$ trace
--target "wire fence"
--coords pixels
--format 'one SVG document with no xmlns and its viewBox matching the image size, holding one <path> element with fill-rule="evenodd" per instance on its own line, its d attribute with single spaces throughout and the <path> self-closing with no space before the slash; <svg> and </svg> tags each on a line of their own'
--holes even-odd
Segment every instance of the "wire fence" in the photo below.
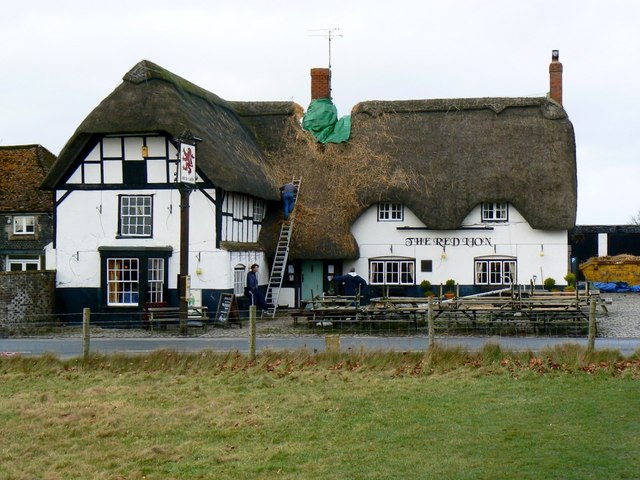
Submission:
<svg viewBox="0 0 640 480">
<path fill-rule="evenodd" d="M 589 332 L 589 314 L 577 314 L 573 312 L 559 312 L 551 314 L 541 313 L 525 314 L 492 312 L 476 314 L 472 316 L 459 312 L 448 312 L 438 316 L 432 321 L 435 335 L 522 336 L 543 336 L 586 337 Z M 416 314 L 402 314 L 394 313 L 370 315 L 366 313 L 348 316 L 337 314 L 330 315 L 294 317 L 294 323 L 301 332 L 316 333 L 331 331 L 346 334 L 391 335 L 427 335 L 429 330 L 428 312 Z"/>
<path fill-rule="evenodd" d="M 465 335 L 474 336 L 542 336 L 585 337 L 590 334 L 590 314 L 589 310 L 538 312 L 508 311 L 480 311 L 436 310 L 432 312 L 431 326 L 434 335 L 441 336 Z M 257 314 L 258 334 L 267 331 L 270 335 L 307 334 L 343 334 L 393 336 L 416 335 L 429 335 L 429 311 L 400 312 L 396 311 L 368 311 L 364 309 L 346 314 L 339 312 L 325 312 L 321 314 L 303 310 L 281 309 L 274 318 Z M 184 325 L 187 330 L 181 330 L 181 323 L 177 314 L 168 317 L 152 319 L 148 312 L 115 313 L 111 312 L 89 312 L 89 327 L 94 335 L 111 336 L 170 336 L 175 335 L 244 336 L 249 326 L 249 310 L 239 310 L 237 322 L 216 321 L 214 311 L 194 322 L 189 317 Z M 82 336 L 83 322 L 83 312 L 65 314 L 37 315 L 26 315 L 18 322 L 0 318 L 0 337 L 45 336 Z M 596 331 L 599 319 L 599 315 L 593 326 Z"/>
</svg>

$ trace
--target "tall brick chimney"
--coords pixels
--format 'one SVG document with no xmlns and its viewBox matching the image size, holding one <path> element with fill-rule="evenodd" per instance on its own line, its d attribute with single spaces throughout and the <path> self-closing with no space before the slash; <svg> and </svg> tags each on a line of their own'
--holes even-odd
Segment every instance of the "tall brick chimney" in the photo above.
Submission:
<svg viewBox="0 0 640 480">
<path fill-rule="evenodd" d="M 331 70 L 328 68 L 311 68 L 311 100 L 320 99 L 331 99 Z"/>
<path fill-rule="evenodd" d="M 563 87 L 562 82 L 563 66 L 559 59 L 559 50 L 552 50 L 552 60 L 549 66 L 550 82 L 550 86 L 549 97 L 562 105 Z"/>
</svg>

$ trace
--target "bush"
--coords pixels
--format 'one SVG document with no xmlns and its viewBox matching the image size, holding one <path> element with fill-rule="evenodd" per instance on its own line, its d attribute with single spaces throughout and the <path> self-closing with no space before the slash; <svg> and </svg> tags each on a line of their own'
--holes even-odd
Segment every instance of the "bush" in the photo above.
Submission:
<svg viewBox="0 0 640 480">
<path fill-rule="evenodd" d="M 424 296 L 433 296 L 434 292 L 432 290 L 432 284 L 428 280 L 424 280 L 420 283 L 420 287 L 424 290 L 423 291 Z"/>
<path fill-rule="evenodd" d="M 564 276 L 564 280 L 566 281 L 568 286 L 573 287 L 575 287 L 576 281 L 576 275 L 573 273 L 569 272 Z"/>
<path fill-rule="evenodd" d="M 544 280 L 544 287 L 548 290 L 550 291 L 555 287 L 556 283 L 555 279 L 549 277 Z"/>
<path fill-rule="evenodd" d="M 445 290 L 445 294 L 451 294 L 455 293 L 455 291 L 456 281 L 453 279 L 448 279 L 445 283 L 446 288 Z"/>
</svg>

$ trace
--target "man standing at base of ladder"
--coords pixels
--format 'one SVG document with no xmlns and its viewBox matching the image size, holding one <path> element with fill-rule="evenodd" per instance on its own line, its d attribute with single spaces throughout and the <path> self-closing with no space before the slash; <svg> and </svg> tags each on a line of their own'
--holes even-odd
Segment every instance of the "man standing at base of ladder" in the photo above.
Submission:
<svg viewBox="0 0 640 480">
<path fill-rule="evenodd" d="M 291 181 L 280 188 L 282 200 L 283 202 L 284 220 L 287 221 L 289 216 L 292 211 L 294 207 L 295 199 L 295 195 L 297 188 Z"/>
<path fill-rule="evenodd" d="M 251 305 L 255 305 L 262 310 L 264 310 L 268 308 L 264 298 L 259 290 L 258 285 L 258 274 L 259 264 L 254 264 L 250 266 L 250 270 L 247 275 L 246 288 L 245 292 L 247 296 L 251 302 Z"/>
</svg>

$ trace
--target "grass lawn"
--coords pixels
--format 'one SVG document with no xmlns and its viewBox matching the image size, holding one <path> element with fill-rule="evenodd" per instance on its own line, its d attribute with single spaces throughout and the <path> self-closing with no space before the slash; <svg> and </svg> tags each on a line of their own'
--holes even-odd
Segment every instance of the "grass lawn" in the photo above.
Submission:
<svg viewBox="0 0 640 480">
<path fill-rule="evenodd" d="M 537 356 L 530 353 L 512 354 L 490 346 L 478 354 L 457 350 L 435 350 L 427 354 L 377 353 L 332 354 L 263 353 L 253 363 L 242 355 L 207 352 L 191 355 L 162 351 L 143 357 L 93 356 L 86 360 L 63 361 L 47 356 L 40 358 L 4 358 L 0 360 L 0 479 L 252 479 L 257 478 L 394 479 L 637 479 L 640 471 L 640 359 L 621 359 L 616 352 L 587 353 L 578 346 L 564 346 Z"/>
</svg>

